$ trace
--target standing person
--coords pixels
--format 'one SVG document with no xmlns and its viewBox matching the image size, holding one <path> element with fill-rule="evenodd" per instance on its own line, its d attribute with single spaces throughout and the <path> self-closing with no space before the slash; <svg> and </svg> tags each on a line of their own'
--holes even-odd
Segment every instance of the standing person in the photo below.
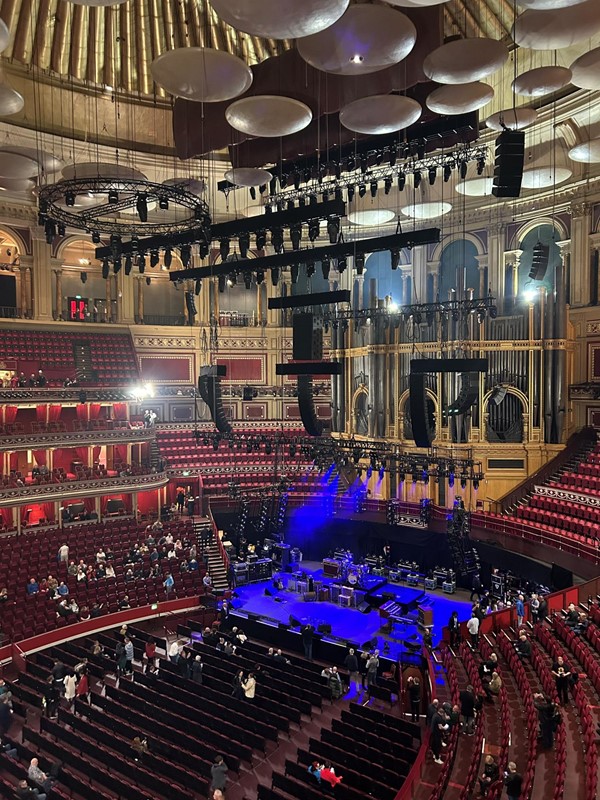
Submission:
<svg viewBox="0 0 600 800">
<path fill-rule="evenodd" d="M 12 721 L 11 710 L 8 695 L 7 694 L 0 696 L 0 738 L 3 738 L 7 733 L 10 728 Z"/>
<path fill-rule="evenodd" d="M 467 622 L 467 629 L 471 637 L 471 642 L 475 648 L 478 646 L 479 638 L 479 627 L 480 623 L 479 619 L 473 611 L 471 618 Z"/>
<path fill-rule="evenodd" d="M 225 790 L 227 779 L 228 768 L 224 761 L 223 756 L 218 755 L 211 766 L 211 782 L 210 789 L 213 793 L 216 789 L 223 791 Z"/>
<path fill-rule="evenodd" d="M 539 595 L 539 602 L 538 617 L 541 622 L 546 618 L 548 611 L 548 603 L 546 599 L 543 595 Z"/>
<path fill-rule="evenodd" d="M 413 722 L 419 722 L 421 706 L 421 685 L 419 679 L 413 676 L 409 676 L 407 683 L 407 690 L 409 698 L 411 711 L 411 718 Z"/>
<path fill-rule="evenodd" d="M 430 745 L 433 755 L 435 763 L 439 764 L 443 764 L 443 760 L 441 758 L 441 753 L 443 734 L 447 727 L 443 710 L 438 707 L 432 718 L 431 725 L 431 732 Z"/>
<path fill-rule="evenodd" d="M 126 667 L 126 660 L 125 647 L 122 641 L 118 641 L 115 648 L 116 668 L 117 675 L 120 677 L 125 671 Z"/>
<path fill-rule="evenodd" d="M 359 684 L 361 683 L 360 679 L 358 658 L 356 656 L 354 648 L 350 648 L 348 654 L 345 659 L 344 664 L 349 674 L 349 681 L 351 690 L 354 686 L 359 693 Z"/>
<path fill-rule="evenodd" d="M 517 628 L 520 630 L 523 624 L 525 615 L 524 596 L 519 593 L 515 606 L 517 618 Z"/>
<path fill-rule="evenodd" d="M 235 675 L 233 681 L 233 687 L 232 696 L 239 700 L 244 698 L 244 690 L 243 686 L 244 682 L 244 674 L 242 670 L 239 670 Z"/>
<path fill-rule="evenodd" d="M 534 625 L 538 622 L 539 616 L 540 601 L 537 594 L 533 593 L 530 602 L 530 610 L 532 622 Z"/>
<path fill-rule="evenodd" d="M 165 579 L 163 583 L 165 590 L 167 601 L 169 598 L 170 592 L 174 589 L 174 579 L 171 572 L 168 572 Z"/>
<path fill-rule="evenodd" d="M 77 680 L 74 672 L 69 672 L 64 679 L 64 688 L 65 686 L 64 695 L 66 700 L 69 706 L 73 704 L 76 694 Z"/>
<path fill-rule="evenodd" d="M 76 691 L 76 698 L 84 700 L 91 705 L 89 680 L 88 676 L 87 671 L 84 670 L 77 684 Z"/>
<path fill-rule="evenodd" d="M 253 673 L 250 672 L 247 678 L 242 684 L 244 695 L 247 700 L 254 700 L 255 696 L 256 686 L 256 681 Z"/>
<path fill-rule="evenodd" d="M 202 661 L 200 655 L 196 655 L 192 663 L 191 668 L 191 677 L 192 681 L 196 683 L 201 685 L 203 681 L 202 674 L 203 666 Z"/>
<path fill-rule="evenodd" d="M 460 641 L 460 624 L 458 616 L 458 613 L 455 609 L 452 613 L 448 623 L 450 638 L 450 647 L 456 647 Z"/>
<path fill-rule="evenodd" d="M 480 577 L 478 573 L 473 576 L 472 583 L 472 588 L 470 596 L 470 601 L 472 603 L 474 595 L 477 595 L 478 600 L 482 599 L 481 598 L 481 594 L 482 586 Z"/>
<path fill-rule="evenodd" d="M 329 686 L 331 693 L 331 697 L 332 701 L 338 699 L 343 693 L 343 685 L 338 671 L 336 666 L 333 666 L 331 669 L 328 680 Z"/>
<path fill-rule="evenodd" d="M 149 637 L 145 644 L 144 651 L 145 667 L 144 672 L 147 672 L 149 664 L 155 665 L 156 653 L 156 643 L 154 637 Z"/>
<path fill-rule="evenodd" d="M 539 693 L 534 695 L 534 704 L 537 710 L 540 729 L 541 744 L 544 749 L 548 749 L 552 748 L 554 740 L 555 718 L 555 705 L 548 697 L 543 694 Z"/>
<path fill-rule="evenodd" d="M 302 633 L 301 633 L 304 652 L 305 658 L 312 661 L 313 633 L 314 630 L 312 625 L 306 624 L 302 629 Z"/>
<path fill-rule="evenodd" d="M 65 543 L 58 549 L 58 557 L 57 559 L 59 562 L 68 563 L 69 557 L 69 546 Z"/>
<path fill-rule="evenodd" d="M 180 514 L 183 514 L 185 499 L 185 494 L 183 488 L 179 487 L 177 490 L 176 499 L 177 509 Z"/>
<path fill-rule="evenodd" d="M 373 654 L 369 658 L 366 664 L 367 687 L 376 686 L 377 680 L 377 674 L 379 666 L 379 650 L 375 650 Z"/>
<path fill-rule="evenodd" d="M 508 800 L 519 800 L 522 789 L 522 776 L 517 771 L 516 763 L 512 761 L 508 763 L 508 771 L 504 773 L 504 784 L 506 788 L 507 796 Z"/>
<path fill-rule="evenodd" d="M 133 673 L 134 646 L 131 640 L 128 636 L 125 636 L 124 640 L 125 660 L 126 660 L 125 667 L 125 671 L 129 674 Z"/>
<path fill-rule="evenodd" d="M 568 665 L 564 662 L 564 658 L 562 656 L 558 656 L 552 667 L 552 674 L 554 678 L 559 701 L 563 706 L 567 706 L 569 703 L 569 684 L 572 674 Z"/>
<path fill-rule="evenodd" d="M 174 640 L 174 642 L 170 645 L 168 653 L 169 660 L 174 664 L 178 664 L 183 647 L 183 643 L 178 640 Z"/>
<path fill-rule="evenodd" d="M 473 735 L 474 731 L 474 725 L 476 698 L 473 686 L 468 685 L 466 689 L 460 692 L 459 696 L 461 716 L 467 735 Z"/>
<path fill-rule="evenodd" d="M 49 675 L 43 692 L 45 715 L 49 718 L 55 718 L 57 713 L 57 708 L 59 703 L 60 695 L 53 678 L 52 675 Z"/>
</svg>

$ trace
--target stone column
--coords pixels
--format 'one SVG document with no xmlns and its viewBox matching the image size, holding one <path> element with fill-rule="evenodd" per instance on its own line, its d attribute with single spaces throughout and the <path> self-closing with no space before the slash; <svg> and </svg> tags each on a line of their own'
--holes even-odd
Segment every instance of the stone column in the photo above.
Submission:
<svg viewBox="0 0 600 800">
<path fill-rule="evenodd" d="M 364 275 L 356 275 L 355 279 L 358 287 L 357 294 L 357 303 L 358 309 L 362 309 L 364 304 Z"/>
<path fill-rule="evenodd" d="M 112 279 L 110 275 L 105 282 L 106 312 L 105 321 L 110 322 L 112 318 L 112 285 L 111 283 Z"/>
<path fill-rule="evenodd" d="M 34 308 L 33 315 L 36 320 L 52 320 L 52 301 L 51 268 L 62 266 L 60 261 L 51 258 L 51 246 L 47 244 L 44 238 L 34 238 L 32 242 L 33 266 L 33 279 L 34 283 L 33 292 Z"/>
<path fill-rule="evenodd" d="M 403 305 L 411 305 L 411 300 L 409 288 L 409 282 L 410 274 L 403 270 L 402 277 L 402 297 Z"/>
<path fill-rule="evenodd" d="M 125 276 L 122 270 L 117 279 L 118 284 L 118 288 L 121 294 L 121 316 L 120 321 L 126 324 L 133 324 L 135 317 L 135 302 L 136 280 L 133 275 Z"/>
<path fill-rule="evenodd" d="M 507 288 L 505 283 L 503 287 L 503 294 L 509 305 L 511 311 L 516 303 L 518 296 L 518 273 L 520 261 L 523 251 L 519 249 L 511 251 L 504 252 L 504 264 L 505 274 L 510 267 L 512 274 L 512 284 L 510 298 L 507 294 Z M 507 304 L 505 301 L 505 313 Z"/>
<path fill-rule="evenodd" d="M 496 298 L 498 307 L 501 311 L 503 307 L 505 283 L 504 282 L 504 270 L 505 224 L 490 225 L 488 236 L 488 287 L 494 297 Z"/>
<path fill-rule="evenodd" d="M 27 318 L 32 319 L 34 315 L 33 314 L 33 290 L 32 271 L 31 267 L 26 267 L 25 270 L 26 299 L 27 307 Z"/>
<path fill-rule="evenodd" d="M 418 247 L 412 250 L 412 265 L 408 265 L 408 271 L 412 276 L 412 298 L 406 302 L 424 303 L 426 299 L 427 261 L 427 247 Z"/>
<path fill-rule="evenodd" d="M 434 303 L 437 302 L 439 290 L 439 262 L 431 272 L 432 278 L 432 299 Z"/>
<path fill-rule="evenodd" d="M 62 319 L 62 268 L 52 270 L 55 277 L 55 306 L 53 314 L 53 318 L 56 320 Z"/>
<path fill-rule="evenodd" d="M 484 298 L 486 295 L 486 270 L 488 267 L 488 255 L 475 256 L 478 263 L 479 279 L 479 286 L 476 290 L 479 298 Z"/>
<path fill-rule="evenodd" d="M 116 307 L 116 320 L 113 320 L 118 323 L 122 322 L 123 312 L 122 282 L 122 279 L 124 274 L 122 270 L 118 275 L 114 276 Z"/>
<path fill-rule="evenodd" d="M 572 268 L 570 272 L 570 306 L 582 306 L 590 303 L 590 278 L 589 243 L 589 236 L 591 228 L 591 206 L 584 202 L 576 202 L 571 204 L 571 260 Z"/>
<path fill-rule="evenodd" d="M 600 233 L 589 235 L 589 246 L 588 257 L 590 268 L 590 284 L 588 291 L 589 303 L 596 305 L 600 304 Z M 595 286 L 591 285 L 595 280 Z"/>
</svg>

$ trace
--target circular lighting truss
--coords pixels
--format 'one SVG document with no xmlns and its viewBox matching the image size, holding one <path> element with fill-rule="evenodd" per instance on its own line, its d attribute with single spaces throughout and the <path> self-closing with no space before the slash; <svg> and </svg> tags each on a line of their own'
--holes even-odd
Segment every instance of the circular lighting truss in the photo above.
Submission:
<svg viewBox="0 0 600 800">
<path fill-rule="evenodd" d="M 156 236 L 170 236 L 192 230 L 203 230 L 209 235 L 211 220 L 207 203 L 180 185 L 170 185 L 138 179 L 113 179 L 98 177 L 64 180 L 42 187 L 38 195 L 39 224 L 45 227 L 47 239 L 68 228 L 98 235 L 103 234 L 130 239 Z M 86 197 L 86 204 L 80 206 L 76 203 L 77 197 Z M 159 212 L 154 211 L 155 206 L 166 212 L 162 220 Z M 120 214 L 126 214 L 127 218 L 120 219 Z"/>
</svg>

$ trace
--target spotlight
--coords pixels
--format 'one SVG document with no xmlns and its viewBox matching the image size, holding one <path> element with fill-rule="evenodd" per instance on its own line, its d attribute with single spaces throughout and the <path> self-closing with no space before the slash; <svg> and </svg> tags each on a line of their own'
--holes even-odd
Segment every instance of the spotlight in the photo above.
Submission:
<svg viewBox="0 0 600 800">
<path fill-rule="evenodd" d="M 360 198 L 364 197 L 366 193 L 366 185 L 362 183 L 358 185 L 358 190 L 359 196 Z"/>
<path fill-rule="evenodd" d="M 80 273 L 80 277 L 82 284 L 85 284 L 87 281 L 87 272 L 83 271 Z"/>
<path fill-rule="evenodd" d="M 132 236 L 131 242 L 130 243 L 132 252 L 137 252 L 139 248 L 139 240 L 136 236 Z"/>
<path fill-rule="evenodd" d="M 104 279 L 108 279 L 109 275 L 109 262 L 107 258 L 104 258 L 103 262 L 102 263 L 102 278 Z"/>
<path fill-rule="evenodd" d="M 225 238 L 220 240 L 219 245 L 219 250 L 222 261 L 225 262 L 229 256 L 230 248 L 230 240 Z"/>
<path fill-rule="evenodd" d="M 199 243 L 198 248 L 199 256 L 201 260 L 203 260 L 208 257 L 210 249 L 210 245 L 208 241 L 204 240 Z"/>
<path fill-rule="evenodd" d="M 406 180 L 406 176 L 404 172 L 400 172 L 398 175 L 397 180 L 398 191 L 403 191 L 405 187 Z"/>
<path fill-rule="evenodd" d="M 447 163 L 444 165 L 443 172 L 443 179 L 446 184 L 450 179 L 452 172 L 452 168 L 451 164 Z"/>
<path fill-rule="evenodd" d="M 453 488 L 454 486 L 455 476 L 453 472 L 451 472 L 448 477 L 448 486 L 449 488 Z"/>
<path fill-rule="evenodd" d="M 227 284 L 230 288 L 236 285 L 237 281 L 237 277 L 235 272 L 231 272 L 227 277 Z"/>
<path fill-rule="evenodd" d="M 203 220 L 204 218 L 204 212 L 202 206 L 195 206 L 194 211 L 194 218 L 197 220 Z"/>
<path fill-rule="evenodd" d="M 378 188 L 378 182 L 374 180 L 375 181 L 371 181 L 370 186 L 370 193 L 372 198 L 374 198 L 377 196 Z"/>
<path fill-rule="evenodd" d="M 465 475 L 461 475 L 460 482 L 461 489 L 466 489 L 467 483 L 467 479 Z"/>
<path fill-rule="evenodd" d="M 313 262 L 307 262 L 306 267 L 306 271 L 307 277 L 312 277 L 313 274 L 314 276 L 315 270 L 315 263 Z"/>
<path fill-rule="evenodd" d="M 120 271 L 122 266 L 122 262 L 121 258 L 118 258 L 114 260 L 113 265 L 113 271 L 115 275 Z"/>
<path fill-rule="evenodd" d="M 297 284 L 299 273 L 299 265 L 293 265 L 290 267 L 291 283 L 293 284 Z"/>
<path fill-rule="evenodd" d="M 429 482 L 429 475 L 428 471 L 424 469 L 421 475 L 421 479 L 426 486 Z"/>
<path fill-rule="evenodd" d="M 459 169 L 460 178 L 463 180 L 466 178 L 468 169 L 468 161 L 464 160 L 460 162 Z"/>
<path fill-rule="evenodd" d="M 383 151 L 378 151 L 376 155 L 376 157 L 375 162 L 376 166 L 380 166 L 383 161 L 383 155 L 384 157 Z"/>
<path fill-rule="evenodd" d="M 391 167 L 394 167 L 396 163 L 397 157 L 397 149 L 395 145 L 394 145 L 390 147 L 389 152 L 389 162 Z"/>
<path fill-rule="evenodd" d="M 318 219 L 310 220 L 308 224 L 308 231 L 309 239 L 312 243 L 319 237 L 320 233 L 320 223 Z"/>
<path fill-rule="evenodd" d="M 119 199 L 119 197 L 117 191 L 113 189 L 111 189 L 108 193 L 108 203 L 110 204 L 114 204 L 118 203 Z"/>
<path fill-rule="evenodd" d="M 245 259 L 247 257 L 250 245 L 250 234 L 246 232 L 239 235 L 238 240 L 238 244 L 241 258 Z"/>
<path fill-rule="evenodd" d="M 101 239 L 100 234 L 98 231 L 92 231 L 92 237 L 91 235 L 92 243 L 96 244 L 100 243 Z"/>
<path fill-rule="evenodd" d="M 355 187 L 353 186 L 348 186 L 347 191 L 348 202 L 352 202 L 355 192 Z"/>
<path fill-rule="evenodd" d="M 140 274 L 144 274 L 145 270 L 146 262 L 145 254 L 142 253 L 138 255 L 137 261 L 138 269 Z"/>
<path fill-rule="evenodd" d="M 252 279 L 252 275 L 249 271 L 245 271 L 243 274 L 243 279 L 246 290 L 250 290 L 251 288 Z"/>
<path fill-rule="evenodd" d="M 392 270 L 397 270 L 400 263 L 400 251 L 396 249 L 390 251 L 391 261 L 391 266 Z"/>
<path fill-rule="evenodd" d="M 422 178 L 422 174 L 420 170 L 416 170 L 413 174 L 414 186 L 415 189 L 418 189 L 421 183 Z"/>
<path fill-rule="evenodd" d="M 283 234 L 283 228 L 278 227 L 271 230 L 271 243 L 275 251 L 275 253 L 280 254 L 283 250 L 284 245 Z"/>
<path fill-rule="evenodd" d="M 379 470 L 379 479 L 380 481 L 383 480 L 385 473 L 385 469 L 382 465 Z"/>
<path fill-rule="evenodd" d="M 258 286 L 264 282 L 264 270 L 260 269 L 259 268 L 256 272 L 256 282 Z"/>
<path fill-rule="evenodd" d="M 389 177 L 387 177 L 384 182 L 384 191 L 387 196 L 390 192 L 392 187 L 392 179 Z"/>
<path fill-rule="evenodd" d="M 150 266 L 151 268 L 155 268 L 159 263 L 160 259 L 158 251 L 152 251 L 150 255 Z"/>
<path fill-rule="evenodd" d="M 256 200 L 257 195 L 256 192 L 256 188 L 253 186 L 249 188 L 249 190 L 250 196 L 252 200 Z"/>
<path fill-rule="evenodd" d="M 125 275 L 129 276 L 132 270 L 132 256 L 128 254 L 125 258 L 125 263 L 124 267 Z"/>
<path fill-rule="evenodd" d="M 148 209 L 147 196 L 144 192 L 137 195 L 136 205 L 136 209 L 141 222 L 146 223 L 148 219 Z"/>
<path fill-rule="evenodd" d="M 292 245 L 292 249 L 296 251 L 300 249 L 300 243 L 302 232 L 302 228 L 301 224 L 295 224 L 290 227 L 290 237 Z"/>
<path fill-rule="evenodd" d="M 169 202 L 167 197 L 164 196 L 160 196 L 158 200 L 158 205 L 159 209 L 164 210 L 168 210 L 169 206 Z"/>
<path fill-rule="evenodd" d="M 59 223 L 57 226 L 57 230 L 58 236 L 64 237 L 66 233 L 66 227 L 63 223 Z"/>
<path fill-rule="evenodd" d="M 480 157 L 477 161 L 477 174 L 478 176 L 482 175 L 483 172 L 485 168 L 485 159 Z"/>
<path fill-rule="evenodd" d="M 183 267 L 187 268 L 189 266 L 191 259 L 191 245 L 183 245 L 180 249 L 180 257 Z"/>
<path fill-rule="evenodd" d="M 51 220 L 47 220 L 45 223 L 45 236 L 47 244 L 51 244 L 56 236 L 56 227 L 55 223 Z"/>
<path fill-rule="evenodd" d="M 365 257 L 364 253 L 356 253 L 354 257 L 354 264 L 357 275 L 362 275 L 364 270 L 365 261 Z"/>
<path fill-rule="evenodd" d="M 166 268 L 169 270 L 172 264 L 172 252 L 170 248 L 167 248 L 164 253 L 163 262 Z"/>
<path fill-rule="evenodd" d="M 497 307 L 493 306 L 490 306 L 489 311 L 489 315 L 491 319 L 496 319 L 497 317 Z"/>
<path fill-rule="evenodd" d="M 256 246 L 257 250 L 264 250 L 266 243 L 266 231 L 258 231 L 256 234 Z"/>
<path fill-rule="evenodd" d="M 330 217 L 327 222 L 327 231 L 329 238 L 330 244 L 336 244 L 339 238 L 340 230 L 340 217 Z"/>
<path fill-rule="evenodd" d="M 280 274 L 280 268 L 278 267 L 272 267 L 270 271 L 271 275 L 271 280 L 272 286 L 276 287 L 278 285 Z"/>
<path fill-rule="evenodd" d="M 200 294 L 202 286 L 202 281 L 199 277 L 195 282 L 194 288 L 194 292 L 197 297 Z"/>
<path fill-rule="evenodd" d="M 226 276 L 224 275 L 219 275 L 218 278 L 218 289 L 219 293 L 224 293 L 226 286 Z"/>
<path fill-rule="evenodd" d="M 151 279 L 148 275 L 145 280 L 147 286 L 150 286 L 151 284 Z"/>
<path fill-rule="evenodd" d="M 64 197 L 65 201 L 65 205 L 69 207 L 73 207 L 75 204 L 75 193 L 71 191 L 66 191 Z"/>
<path fill-rule="evenodd" d="M 428 177 L 429 185 L 433 186 L 435 183 L 437 175 L 437 169 L 435 166 L 431 166 L 428 170 Z"/>
<path fill-rule="evenodd" d="M 337 259 L 337 267 L 338 271 L 340 274 L 344 272 L 346 268 L 347 264 L 346 258 L 342 257 Z"/>
<path fill-rule="evenodd" d="M 322 274 L 324 279 L 327 280 L 329 279 L 330 267 L 330 260 L 327 258 L 323 258 L 322 262 L 321 263 Z"/>
<path fill-rule="evenodd" d="M 474 478 L 473 481 L 473 488 L 476 492 L 479 488 L 479 480 L 478 478 Z"/>
<path fill-rule="evenodd" d="M 486 314 L 485 309 L 479 309 L 477 313 L 477 317 L 478 321 L 480 324 L 484 323 L 486 318 Z"/>
<path fill-rule="evenodd" d="M 259 192 L 261 195 L 265 193 L 266 189 L 266 184 L 261 184 L 259 187 Z M 283 176 L 283 177 L 280 181 L 281 188 L 284 188 L 287 182 L 287 176 Z"/>
</svg>

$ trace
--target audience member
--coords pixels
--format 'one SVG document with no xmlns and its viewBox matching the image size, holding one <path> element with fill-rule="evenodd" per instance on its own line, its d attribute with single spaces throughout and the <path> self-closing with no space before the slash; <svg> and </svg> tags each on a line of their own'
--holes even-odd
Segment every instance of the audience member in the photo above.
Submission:
<svg viewBox="0 0 600 800">
<path fill-rule="evenodd" d="M 493 671 L 490 681 L 483 684 L 484 691 L 487 697 L 488 701 L 493 702 L 493 698 L 498 696 L 502 687 L 502 681 L 497 671 Z"/>
<path fill-rule="evenodd" d="M 432 718 L 430 728 L 431 732 L 430 745 L 435 763 L 442 764 L 441 753 L 441 749 L 443 745 L 443 734 L 449 727 L 446 720 L 444 711 L 438 706 Z"/>
<path fill-rule="evenodd" d="M 358 692 L 359 690 L 360 678 L 358 658 L 357 657 L 354 648 L 350 648 L 344 662 L 344 665 L 349 674 L 349 681 L 351 690 L 354 686 Z"/>
<path fill-rule="evenodd" d="M 28 785 L 27 780 L 24 779 L 19 781 L 15 793 L 16 800 L 46 800 L 47 795 L 36 788 L 33 788 Z"/>
<path fill-rule="evenodd" d="M 256 681 L 253 673 L 251 671 L 245 680 L 242 684 L 242 686 L 245 698 L 249 700 L 253 700 L 255 696 L 256 686 Z"/>
<path fill-rule="evenodd" d="M 227 781 L 228 768 L 224 761 L 223 756 L 218 755 L 211 766 L 211 779 L 210 790 L 213 791 L 217 789 L 224 791 Z"/>
<path fill-rule="evenodd" d="M 149 749 L 147 739 L 142 735 L 138 735 L 133 738 L 131 745 L 134 755 L 134 759 L 136 762 L 142 759 L 145 754 L 149 752 Z"/>
<path fill-rule="evenodd" d="M 302 627 L 302 640 L 305 658 L 312 661 L 312 653 L 313 641 L 314 629 L 311 624 L 307 624 Z"/>
<path fill-rule="evenodd" d="M 321 782 L 326 781 L 333 788 L 342 781 L 343 777 L 335 775 L 335 770 L 329 761 L 326 761 L 324 767 L 320 771 L 320 776 Z"/>
<path fill-rule="evenodd" d="M 557 693 L 561 704 L 566 706 L 569 702 L 569 685 L 571 681 L 572 674 L 568 665 L 564 662 L 564 658 L 562 656 L 558 656 L 551 669 L 555 682 Z"/>
<path fill-rule="evenodd" d="M 475 712 L 476 704 L 476 697 L 474 689 L 472 685 L 468 685 L 465 690 L 461 691 L 459 695 L 460 708 L 463 724 L 467 735 L 473 735 L 474 731 Z"/>
<path fill-rule="evenodd" d="M 527 636 L 524 632 L 520 634 L 519 638 L 515 644 L 515 648 L 518 655 L 521 661 L 528 661 L 531 656 L 531 644 L 527 637 Z"/>
<path fill-rule="evenodd" d="M 556 706 L 545 694 L 538 693 L 534 695 L 534 704 L 537 710 L 540 729 L 541 746 L 546 749 L 553 747 L 554 733 L 556 722 Z"/>
<path fill-rule="evenodd" d="M 494 758 L 491 754 L 485 755 L 483 772 L 479 778 L 479 782 L 482 796 L 486 796 L 486 795 L 493 783 L 499 779 L 499 768 Z"/>
<path fill-rule="evenodd" d="M 375 650 L 369 657 L 366 663 L 366 678 L 367 688 L 377 685 L 377 677 L 379 666 L 379 650 Z"/>
<path fill-rule="evenodd" d="M 55 781 L 39 768 L 39 761 L 35 757 L 31 759 L 27 775 L 29 781 L 37 785 L 44 793 L 48 793 L 52 788 L 55 782 Z"/>
<path fill-rule="evenodd" d="M 329 673 L 328 679 L 328 683 L 331 694 L 331 699 L 335 700 L 342 696 L 343 692 L 343 686 L 341 678 L 336 666 L 332 666 Z"/>
<path fill-rule="evenodd" d="M 27 594 L 31 595 L 39 593 L 39 584 L 36 579 L 32 577 L 27 585 Z"/>
<path fill-rule="evenodd" d="M 508 762 L 508 769 L 504 774 L 504 784 L 506 788 L 507 796 L 508 800 L 519 800 L 522 789 L 522 776 L 517 771 L 517 767 L 515 762 Z"/>
<path fill-rule="evenodd" d="M 200 655 L 196 655 L 192 663 L 191 668 L 191 677 L 192 681 L 198 684 L 202 684 L 203 681 L 202 676 L 203 666 L 202 661 Z"/>
<path fill-rule="evenodd" d="M 410 676 L 407 681 L 407 689 L 409 697 L 411 712 L 411 718 L 413 722 L 418 722 L 420 717 L 421 703 L 421 685 L 418 677 Z"/>
<path fill-rule="evenodd" d="M 316 783 L 320 785 L 321 781 L 320 772 L 324 765 L 320 765 L 318 761 L 313 761 L 308 767 L 308 773 L 315 779 Z"/>
<path fill-rule="evenodd" d="M 460 624 L 458 616 L 458 612 L 456 610 L 452 612 L 449 620 L 448 625 L 450 637 L 450 647 L 456 647 L 460 641 Z"/>
<path fill-rule="evenodd" d="M 473 646 L 477 647 L 479 639 L 479 619 L 474 611 L 471 617 L 467 622 L 467 629 L 470 635 Z"/>
</svg>

